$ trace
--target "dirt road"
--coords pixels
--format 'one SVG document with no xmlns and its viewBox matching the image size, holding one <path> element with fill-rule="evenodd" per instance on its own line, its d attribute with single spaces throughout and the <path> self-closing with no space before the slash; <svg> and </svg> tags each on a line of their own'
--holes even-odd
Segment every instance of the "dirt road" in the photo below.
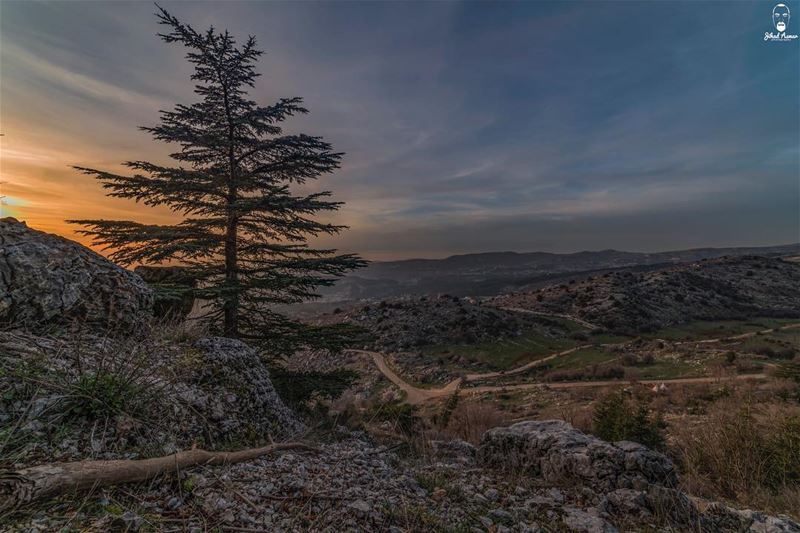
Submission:
<svg viewBox="0 0 800 533">
<path fill-rule="evenodd" d="M 703 344 L 714 343 L 723 341 L 738 340 L 746 339 L 758 335 L 770 333 L 782 330 L 795 329 L 800 327 L 800 323 L 793 324 L 789 324 L 778 328 L 773 328 L 745 333 L 737 335 L 719 338 L 683 341 L 673 342 L 677 345 L 692 344 Z M 655 339 L 664 342 L 668 342 L 661 339 Z"/>
<path fill-rule="evenodd" d="M 514 390 L 522 390 L 540 387 L 546 387 L 556 389 L 566 389 L 611 386 L 632 383 L 632 381 L 620 380 L 608 380 L 606 381 L 586 381 L 564 382 L 540 382 L 501 386 L 486 386 L 466 388 L 462 388 L 461 392 L 467 394 L 473 394 Z M 767 378 L 767 374 L 744 374 L 728 377 L 707 377 L 685 378 L 650 380 L 636 380 L 635 383 L 649 385 L 666 384 L 689 384 L 722 382 L 730 380 L 759 380 Z"/>
<path fill-rule="evenodd" d="M 529 309 L 514 307 L 497 307 L 500 309 L 513 312 L 523 313 L 547 317 L 553 317 L 566 319 L 579 324 L 589 329 L 598 329 L 598 326 L 580 318 L 572 315 L 548 312 L 541 311 L 537 311 Z"/>
<path fill-rule="evenodd" d="M 433 399 L 445 398 L 451 396 L 459 385 L 464 383 L 462 379 L 456 379 L 439 388 L 423 388 L 417 387 L 403 380 L 387 363 L 383 354 L 362 350 L 350 350 L 371 357 L 376 366 L 384 376 L 406 393 L 406 402 L 413 405 L 417 405 Z M 536 382 L 495 386 L 461 387 L 460 394 L 469 395 L 496 392 L 503 392 L 547 387 L 555 389 L 565 389 L 613 386 L 632 382 L 623 380 L 608 380 L 606 381 L 546 382 Z M 651 380 L 636 380 L 641 384 L 690 384 L 723 382 L 727 380 L 761 380 L 766 378 L 767 374 L 745 374 L 729 377 L 706 377 Z"/>
<path fill-rule="evenodd" d="M 362 350 L 350 350 L 370 357 L 380 372 L 395 385 L 406 393 L 406 402 L 415 405 L 431 400 L 451 396 L 458 387 L 466 382 L 501 377 L 518 374 L 560 356 L 566 355 L 592 345 L 584 345 L 558 352 L 507 371 L 478 374 L 468 374 L 463 378 L 457 378 L 440 388 L 421 388 L 408 383 L 389 366 L 383 353 Z M 565 389 L 612 386 L 631 382 L 623 380 L 610 380 L 606 381 L 536 382 L 495 386 L 461 387 L 460 393 L 469 395 L 496 392 L 531 389 L 545 387 L 556 389 Z M 722 382 L 728 380 L 762 380 L 768 377 L 762 374 L 746 374 L 727 377 L 704 377 L 650 380 L 636 380 L 641 384 L 690 384 Z M 697 341 L 684 341 L 677 343 L 708 343 L 744 339 L 760 334 L 764 334 L 780 330 L 800 328 L 800 322 L 776 328 L 727 337 Z"/>
<path fill-rule="evenodd" d="M 404 380 L 388 365 L 383 354 L 364 350 L 356 350 L 354 349 L 349 351 L 366 355 L 371 357 L 378 370 L 388 379 L 399 388 L 406 393 L 406 402 L 410 404 L 420 404 L 427 400 L 451 395 L 462 380 L 460 379 L 455 379 L 443 387 L 434 389 L 420 388 L 410 384 Z"/>
<path fill-rule="evenodd" d="M 468 374 L 463 379 L 467 382 L 508 376 L 518 374 L 541 365 L 555 358 L 569 354 L 579 350 L 591 347 L 592 345 L 587 344 L 585 345 L 577 346 L 563 351 L 554 353 L 543 358 L 532 361 L 524 365 L 508 370 L 484 373 Z"/>
</svg>

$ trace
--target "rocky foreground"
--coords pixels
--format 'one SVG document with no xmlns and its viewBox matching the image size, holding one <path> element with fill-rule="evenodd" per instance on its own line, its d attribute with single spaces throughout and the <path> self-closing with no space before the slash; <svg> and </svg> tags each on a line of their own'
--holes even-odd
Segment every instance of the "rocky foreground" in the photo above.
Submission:
<svg viewBox="0 0 800 533">
<path fill-rule="evenodd" d="M 9 473 L 27 466 L 85 459 L 133 459 L 161 456 L 198 445 L 208 449 L 238 449 L 256 445 L 267 439 L 301 439 L 315 449 L 308 452 L 284 452 L 228 466 L 201 466 L 159 477 L 147 483 L 101 489 L 26 506 L 5 514 L 0 525 L 2 531 L 55 531 L 67 527 L 100 531 L 337 531 L 472 531 L 480 532 L 543 531 L 800 531 L 800 525 L 786 517 L 774 517 L 695 499 L 681 491 L 677 469 L 665 455 L 631 442 L 610 443 L 582 433 L 563 421 L 529 421 L 487 431 L 477 447 L 461 441 L 432 441 L 398 437 L 380 444 L 368 433 L 341 426 L 323 430 L 305 426 L 276 396 L 268 371 L 254 351 L 239 341 L 217 338 L 179 339 L 149 335 L 145 342 L 91 337 L 80 342 L 6 331 L 0 335 L 0 388 L 6 392 L 0 402 L 5 439 L 0 476 L 0 506 L 7 496 Z M 137 396 L 116 388 L 126 402 L 110 412 L 93 402 L 79 402 L 87 376 L 131 375 Z"/>
<path fill-rule="evenodd" d="M 529 421 L 487 431 L 476 448 L 462 441 L 428 441 L 423 435 L 397 436 L 381 446 L 368 433 L 334 424 L 331 429 L 312 428 L 287 407 L 274 389 L 267 365 L 256 351 L 242 342 L 163 325 L 148 315 L 153 299 L 142 279 L 71 242 L 31 230 L 8 218 L 0 223 L 0 309 L 5 326 L 0 338 L 0 530 L 18 532 L 73 531 L 236 531 L 259 532 L 330 531 L 473 531 L 477 532 L 582 531 L 800 531 L 800 524 L 791 520 L 695 499 L 681 490 L 677 469 L 666 456 L 633 442 L 610 443 L 582 433 L 563 421 Z M 165 456 L 199 446 L 212 450 L 236 450 L 288 439 L 304 441 L 310 449 L 272 454 L 234 464 L 167 470 L 143 483 L 111 486 L 77 494 L 67 490 L 54 499 L 16 505 L 31 487 L 24 468 L 69 461 L 130 460 Z"/>
<path fill-rule="evenodd" d="M 50 510 L 28 513 L 22 521 L 7 526 L 9 531 L 52 531 L 68 523 L 94 529 L 161 530 L 201 532 L 217 528 L 224 531 L 464 531 L 485 532 L 581 531 L 588 532 L 641 531 L 740 531 L 779 532 L 800 531 L 800 525 L 786 517 L 770 517 L 757 512 L 736 510 L 724 505 L 696 500 L 676 489 L 675 468 L 665 456 L 633 443 L 608 443 L 582 433 L 561 421 L 525 422 L 489 431 L 477 449 L 462 441 L 434 442 L 427 456 L 410 457 L 383 446 L 374 446 L 367 435 L 339 428 L 333 435 L 335 442 L 320 444 L 317 454 L 287 453 L 226 467 L 201 468 L 178 474 L 179 480 L 129 488 L 135 499 L 125 498 L 118 490 L 100 491 L 87 499 L 86 509 L 62 517 Z"/>
</svg>

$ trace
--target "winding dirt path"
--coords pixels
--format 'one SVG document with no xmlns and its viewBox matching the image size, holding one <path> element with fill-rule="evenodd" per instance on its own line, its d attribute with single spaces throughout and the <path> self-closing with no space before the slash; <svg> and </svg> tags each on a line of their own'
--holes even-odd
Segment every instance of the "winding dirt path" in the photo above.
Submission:
<svg viewBox="0 0 800 533">
<path fill-rule="evenodd" d="M 776 332 L 777 331 L 800 328 L 800 323 L 796 323 L 794 324 L 789 324 L 781 327 L 749 332 L 741 334 L 719 338 L 711 339 L 692 340 L 684 341 L 672 341 L 675 345 L 696 344 L 705 344 L 733 340 L 740 340 L 750 338 L 758 335 Z M 669 342 L 662 339 L 654 339 L 664 342 Z"/>
<path fill-rule="evenodd" d="M 516 307 L 498 307 L 498 309 L 514 312 L 536 315 L 538 316 L 551 317 L 566 319 L 579 324 L 589 329 L 598 329 L 598 326 L 573 315 L 540 311 Z"/>
<path fill-rule="evenodd" d="M 405 381 L 386 363 L 384 355 L 379 353 L 361 350 L 351 350 L 371 357 L 376 366 L 384 376 L 406 393 L 406 402 L 413 405 L 421 404 L 431 400 L 450 397 L 464 381 L 458 378 L 439 388 L 419 388 Z M 555 389 L 569 389 L 595 387 L 602 387 L 633 383 L 633 381 L 619 380 L 608 380 L 604 381 L 546 382 L 535 382 L 493 386 L 461 387 L 459 393 L 469 395 L 497 392 L 502 392 L 533 389 L 545 387 Z M 652 384 L 690 384 L 722 382 L 729 380 L 762 380 L 767 378 L 766 374 L 745 374 L 727 377 L 706 377 L 638 380 L 634 382 L 647 385 Z"/>
<path fill-rule="evenodd" d="M 594 345 L 582 345 L 558 352 L 507 371 L 492 372 L 480 374 L 468 374 L 463 378 L 457 378 L 440 388 L 421 388 L 408 383 L 389 366 L 384 355 L 378 352 L 352 349 L 348 351 L 369 356 L 380 372 L 395 385 L 406 393 L 406 402 L 415 405 L 431 400 L 451 396 L 464 382 L 501 377 L 518 374 L 558 357 L 566 355 Z M 624 380 L 609 380 L 605 381 L 543 382 L 535 382 L 494 386 L 460 387 L 460 394 L 477 394 L 532 389 L 544 387 L 556 389 L 566 389 L 613 386 L 633 382 Z M 762 380 L 768 378 L 765 373 L 747 374 L 725 377 L 702 377 L 667 379 L 635 380 L 641 384 L 690 384 L 722 382 L 728 380 Z M 733 336 L 695 341 L 681 341 L 674 344 L 709 343 L 743 339 L 780 330 L 800 328 L 800 323 L 778 327 Z"/>
<path fill-rule="evenodd" d="M 451 395 L 456 389 L 462 381 L 459 377 L 443 387 L 434 389 L 422 388 L 417 387 L 407 382 L 396 373 L 387 363 L 384 355 L 378 352 L 363 350 L 351 349 L 350 352 L 366 355 L 371 357 L 378 370 L 388 379 L 399 388 L 406 393 L 406 402 L 410 404 L 419 404 L 431 399 Z"/>
<path fill-rule="evenodd" d="M 758 374 L 745 374 L 722 377 L 706 377 L 663 379 L 633 380 L 578 381 L 572 382 L 538 382 L 500 386 L 486 386 L 462 388 L 460 393 L 472 394 L 516 390 L 522 390 L 540 387 L 546 387 L 554 389 L 568 389 L 594 387 L 601 387 L 635 383 L 648 385 L 667 384 L 689 384 L 722 382 L 730 380 L 760 380 L 768 378 L 766 374 L 760 373 Z"/>
<path fill-rule="evenodd" d="M 591 347 L 593 345 L 587 344 L 585 345 L 577 346 L 569 349 L 551 354 L 543 358 L 532 361 L 524 365 L 507 370 L 498 371 L 483 373 L 468 374 L 463 377 L 466 382 L 503 377 L 523 373 L 530 369 L 541 365 L 546 362 L 558 357 L 570 354 L 579 350 Z"/>
</svg>

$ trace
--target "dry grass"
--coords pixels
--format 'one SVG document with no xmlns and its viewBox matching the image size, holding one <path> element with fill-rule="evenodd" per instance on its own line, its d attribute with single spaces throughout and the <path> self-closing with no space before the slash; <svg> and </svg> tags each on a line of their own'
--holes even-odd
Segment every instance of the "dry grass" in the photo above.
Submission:
<svg viewBox="0 0 800 533">
<path fill-rule="evenodd" d="M 593 425 L 593 404 L 582 405 L 575 403 L 571 403 L 566 405 L 560 406 L 553 416 L 544 415 L 542 419 L 555 418 L 562 419 L 570 424 L 575 428 L 587 433 L 591 432 Z"/>
<path fill-rule="evenodd" d="M 460 439 L 475 445 L 479 444 L 482 434 L 492 428 L 509 425 L 511 421 L 509 415 L 491 403 L 461 402 L 455 408 L 450 415 L 447 425 L 440 432 L 440 436 L 447 439 Z"/>
<path fill-rule="evenodd" d="M 755 403 L 750 394 L 735 394 L 714 403 L 697 423 L 683 424 L 672 429 L 672 446 L 682 468 L 682 482 L 688 492 L 710 498 L 721 498 L 747 506 L 800 517 L 800 406 L 787 403 Z"/>
<path fill-rule="evenodd" d="M 142 321 L 135 332 L 123 336 L 91 334 L 78 325 L 46 336 L 30 334 L 21 330 L 0 332 L 0 350 L 4 355 L 0 360 L 0 389 L 5 389 L 0 399 L 0 409 L 6 409 L 10 417 L 0 423 L 0 462 L 39 460 L 39 441 L 57 442 L 68 437 L 83 443 L 83 439 L 104 443 L 115 451 L 133 441 L 145 441 L 152 432 L 168 433 L 174 429 L 165 419 L 162 406 L 175 387 L 191 370 L 192 352 L 180 344 L 203 336 L 203 331 L 196 326 L 175 321 L 154 321 Z M 87 447 L 89 458 L 99 453 Z"/>
</svg>

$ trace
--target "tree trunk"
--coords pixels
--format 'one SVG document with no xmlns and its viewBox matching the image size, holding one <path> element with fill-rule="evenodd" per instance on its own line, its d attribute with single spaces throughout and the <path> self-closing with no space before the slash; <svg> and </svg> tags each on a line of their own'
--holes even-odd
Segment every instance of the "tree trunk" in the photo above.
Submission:
<svg viewBox="0 0 800 533">
<path fill-rule="evenodd" d="M 238 318 L 239 296 L 238 290 L 237 227 L 237 221 L 234 215 L 229 215 L 226 231 L 225 240 L 225 280 L 226 290 L 224 304 L 224 333 L 226 337 L 234 338 L 238 338 Z"/>
<path fill-rule="evenodd" d="M 235 140 L 233 119 L 229 102 L 228 87 L 222 75 L 218 70 L 218 76 L 223 89 L 224 106 L 225 110 L 228 130 L 228 185 L 227 208 L 227 222 L 225 240 L 225 262 L 226 292 L 224 306 L 224 332 L 226 337 L 238 338 L 239 329 L 238 324 L 239 293 L 238 280 L 238 263 L 237 252 L 238 238 L 237 234 L 238 214 L 235 209 L 238 193 L 236 179 Z"/>
<path fill-rule="evenodd" d="M 128 460 L 84 461 L 48 464 L 26 468 L 16 471 L 0 471 L 0 510 L 15 508 L 29 503 L 54 497 L 71 491 L 82 492 L 109 485 L 146 481 L 157 476 L 190 468 L 199 465 L 215 465 L 230 464 L 248 460 L 277 451 L 292 449 L 302 449 L 316 452 L 316 448 L 300 443 L 281 443 L 259 448 L 254 448 L 230 452 L 212 452 L 199 449 L 194 449 L 162 457 L 139 460 Z"/>
</svg>

